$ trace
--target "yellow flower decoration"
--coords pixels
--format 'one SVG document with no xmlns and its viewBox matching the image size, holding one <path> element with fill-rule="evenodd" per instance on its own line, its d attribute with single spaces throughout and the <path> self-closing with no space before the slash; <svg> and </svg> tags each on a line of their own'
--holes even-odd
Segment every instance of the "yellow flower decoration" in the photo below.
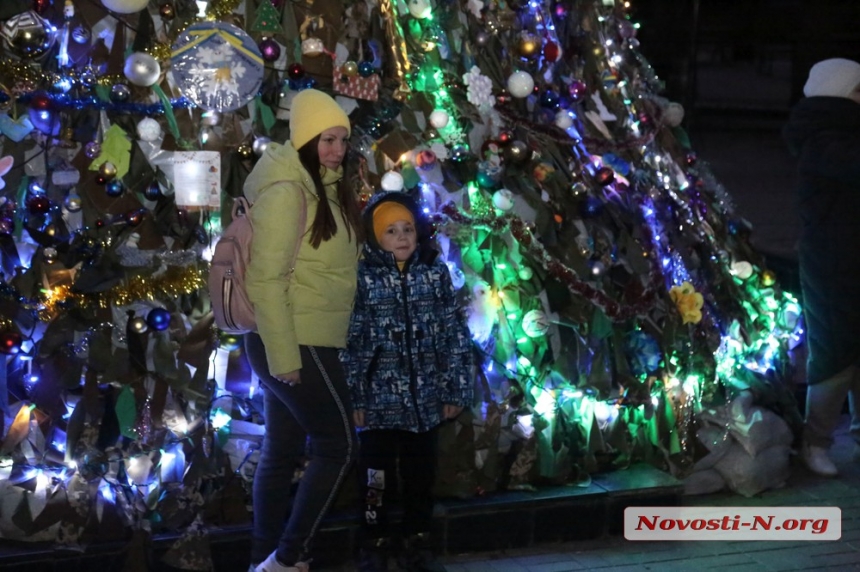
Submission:
<svg viewBox="0 0 860 572">
<path fill-rule="evenodd" d="M 681 285 L 672 287 L 669 292 L 670 296 L 682 317 L 683 323 L 699 323 L 702 318 L 701 308 L 703 307 L 703 298 L 701 294 L 696 291 L 693 285 L 686 281 Z"/>
</svg>

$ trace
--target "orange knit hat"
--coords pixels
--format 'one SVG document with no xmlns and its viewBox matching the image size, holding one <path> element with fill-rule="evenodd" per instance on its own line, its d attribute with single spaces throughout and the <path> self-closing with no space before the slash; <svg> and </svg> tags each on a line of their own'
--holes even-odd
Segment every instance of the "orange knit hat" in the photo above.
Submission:
<svg viewBox="0 0 860 572">
<path fill-rule="evenodd" d="M 395 201 L 387 200 L 377 205 L 373 212 L 373 232 L 378 242 L 380 237 L 391 224 L 403 220 L 415 224 L 413 213 L 407 207 L 400 203 Z"/>
</svg>

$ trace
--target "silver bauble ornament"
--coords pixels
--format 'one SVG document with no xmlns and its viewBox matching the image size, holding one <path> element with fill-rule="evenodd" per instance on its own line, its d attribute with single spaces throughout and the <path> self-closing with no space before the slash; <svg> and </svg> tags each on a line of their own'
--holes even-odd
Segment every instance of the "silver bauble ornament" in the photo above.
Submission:
<svg viewBox="0 0 860 572">
<path fill-rule="evenodd" d="M 260 136 L 254 139 L 252 146 L 252 149 L 255 155 L 259 157 L 264 154 L 268 146 L 271 141 L 270 138 L 264 136 Z"/>
<path fill-rule="evenodd" d="M 65 199 L 64 204 L 65 207 L 68 212 L 72 213 L 80 211 L 82 207 L 82 199 L 73 189 Z"/>
<path fill-rule="evenodd" d="M 136 85 L 144 87 L 149 87 L 156 84 L 161 74 L 161 67 L 157 60 L 149 54 L 142 52 L 134 52 L 128 56 L 125 62 L 123 72 L 130 82 Z"/>
<path fill-rule="evenodd" d="M 30 10 L 13 16 L 4 22 L 0 31 L 5 45 L 9 51 L 18 57 L 26 59 L 38 58 L 50 50 L 56 41 L 56 30 L 50 22 L 34 11 Z"/>
</svg>

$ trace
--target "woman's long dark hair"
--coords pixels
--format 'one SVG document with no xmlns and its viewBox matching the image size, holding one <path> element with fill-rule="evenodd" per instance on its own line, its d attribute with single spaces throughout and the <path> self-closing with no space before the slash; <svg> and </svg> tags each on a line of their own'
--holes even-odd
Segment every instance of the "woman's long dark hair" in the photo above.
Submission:
<svg viewBox="0 0 860 572">
<path fill-rule="evenodd" d="M 318 135 L 297 150 L 300 162 L 310 175 L 319 199 L 316 214 L 311 227 L 310 243 L 316 250 L 323 241 L 331 239 L 337 232 L 338 226 L 326 195 L 321 174 L 321 165 L 318 154 L 318 144 L 320 136 Z M 347 231 L 350 238 L 354 234 L 357 242 L 362 242 L 364 235 L 361 214 L 357 195 L 348 183 L 349 179 L 345 173 L 337 182 L 337 199 L 342 217 L 346 221 Z"/>
</svg>

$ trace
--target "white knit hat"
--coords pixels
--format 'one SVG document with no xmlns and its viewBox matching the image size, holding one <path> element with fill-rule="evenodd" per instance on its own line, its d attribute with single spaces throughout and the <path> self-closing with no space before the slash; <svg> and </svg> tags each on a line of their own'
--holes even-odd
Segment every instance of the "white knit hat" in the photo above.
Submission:
<svg viewBox="0 0 860 572">
<path fill-rule="evenodd" d="M 839 58 L 834 58 L 821 61 L 813 65 L 809 73 L 809 77 L 804 87 L 804 95 L 808 97 L 818 96 L 847 97 L 860 83 L 860 63 L 851 60 Z"/>
</svg>

